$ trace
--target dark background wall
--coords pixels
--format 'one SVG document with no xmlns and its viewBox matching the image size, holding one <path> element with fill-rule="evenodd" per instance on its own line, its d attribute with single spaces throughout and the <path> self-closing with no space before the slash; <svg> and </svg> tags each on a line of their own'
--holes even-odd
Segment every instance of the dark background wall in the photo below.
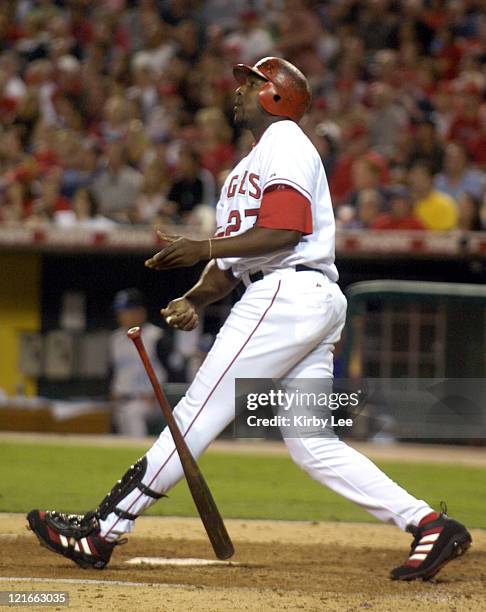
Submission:
<svg viewBox="0 0 486 612">
<path fill-rule="evenodd" d="M 58 329 L 62 296 L 65 291 L 82 291 L 86 294 L 87 330 L 112 329 L 116 328 L 112 306 L 113 296 L 118 290 L 130 287 L 138 287 L 147 296 L 149 317 L 155 324 L 164 325 L 158 311 L 171 300 L 181 295 L 196 282 L 204 266 L 200 265 L 193 268 L 168 271 L 163 273 L 151 271 L 144 266 L 146 255 L 139 254 L 123 255 L 97 255 L 59 254 L 46 254 L 42 256 L 41 273 L 41 328 L 43 332 Z M 340 274 L 340 285 L 344 291 L 347 286 L 355 282 L 376 279 L 390 279 L 482 283 L 486 282 L 486 265 L 480 260 L 470 260 L 383 258 L 371 258 L 339 258 L 337 263 Z M 104 396 L 108 389 L 107 379 L 52 381 L 43 378 L 39 379 L 39 394 L 51 397 L 95 395 Z M 462 335 L 457 332 L 468 321 L 475 325 L 474 318 L 458 311 L 456 315 L 458 325 L 449 332 L 458 336 L 455 343 L 460 348 Z M 216 334 L 220 324 L 220 317 L 209 314 L 205 322 L 205 332 Z M 228 308 L 238 297 L 236 292 L 227 302 Z"/>
<path fill-rule="evenodd" d="M 144 265 L 146 255 L 44 255 L 42 259 L 42 331 L 58 328 L 62 294 L 68 290 L 83 291 L 86 295 L 88 329 L 110 328 L 114 326 L 112 303 L 115 292 L 130 287 L 138 287 L 146 296 L 148 301 L 149 315 L 152 320 L 161 319 L 157 312 L 172 299 L 179 296 L 191 286 L 199 276 L 202 266 L 189 269 L 173 270 L 161 273 L 149 270 Z"/>
<path fill-rule="evenodd" d="M 161 321 L 157 311 L 170 300 L 181 295 L 197 280 L 204 265 L 165 272 L 154 272 L 144 267 L 145 255 L 103 255 L 98 253 L 94 255 L 43 255 L 42 260 L 42 295 L 41 302 L 43 331 L 58 328 L 62 293 L 68 290 L 79 290 L 85 292 L 87 299 L 87 317 L 89 329 L 112 327 L 114 322 L 111 306 L 114 294 L 119 290 L 129 287 L 137 287 L 147 295 L 150 318 L 155 321 Z M 412 259 L 391 258 L 390 259 L 362 258 L 339 258 L 337 263 L 340 274 L 340 285 L 344 289 L 350 284 L 359 281 L 377 279 L 399 279 L 431 281 L 478 283 L 486 283 L 486 265 L 482 260 Z"/>
</svg>

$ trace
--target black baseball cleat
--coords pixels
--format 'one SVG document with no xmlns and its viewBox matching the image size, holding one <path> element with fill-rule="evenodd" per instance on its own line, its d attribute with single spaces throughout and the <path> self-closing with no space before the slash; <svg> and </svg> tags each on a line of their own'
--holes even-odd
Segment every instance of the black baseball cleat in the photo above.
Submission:
<svg viewBox="0 0 486 612">
<path fill-rule="evenodd" d="M 83 568 L 103 569 L 109 562 L 115 546 L 125 543 L 127 539 L 110 542 L 100 536 L 99 522 L 95 513 L 90 512 L 85 515 L 69 515 L 51 511 L 32 510 L 27 516 L 29 527 L 36 535 L 41 545 L 56 553 L 60 554 L 70 559 Z"/>
<path fill-rule="evenodd" d="M 465 553 L 473 541 L 471 536 L 465 527 L 457 521 L 448 518 L 446 514 L 433 513 L 421 521 L 418 527 L 410 526 L 406 529 L 415 536 L 411 546 L 411 553 L 404 564 L 392 570 L 391 575 L 392 580 L 409 581 L 419 579 L 428 580 L 437 574 L 444 565 Z"/>
</svg>

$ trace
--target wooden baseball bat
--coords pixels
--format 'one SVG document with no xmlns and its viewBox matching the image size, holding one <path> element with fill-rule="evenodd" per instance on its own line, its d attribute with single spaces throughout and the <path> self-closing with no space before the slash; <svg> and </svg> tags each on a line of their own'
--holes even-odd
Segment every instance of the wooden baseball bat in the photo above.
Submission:
<svg viewBox="0 0 486 612">
<path fill-rule="evenodd" d="M 154 371 L 144 346 L 140 327 L 133 327 L 127 331 L 128 337 L 133 341 L 142 361 L 153 388 L 155 394 L 174 441 L 190 491 L 217 558 L 222 559 L 229 559 L 234 553 L 234 547 L 212 495 L 195 460 L 190 451 L 181 432 L 178 427 L 169 404 L 162 390 Z"/>
</svg>

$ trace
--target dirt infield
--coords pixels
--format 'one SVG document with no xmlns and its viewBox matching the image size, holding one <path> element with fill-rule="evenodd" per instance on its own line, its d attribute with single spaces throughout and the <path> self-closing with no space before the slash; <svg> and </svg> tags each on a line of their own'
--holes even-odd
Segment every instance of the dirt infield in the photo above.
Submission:
<svg viewBox="0 0 486 612">
<path fill-rule="evenodd" d="M 434 582 L 394 583 L 387 578 L 389 569 L 404 560 L 411 538 L 392 527 L 378 525 L 227 520 L 227 525 L 236 545 L 235 566 L 130 566 L 125 563 L 132 557 L 214 558 L 200 522 L 194 519 L 148 517 L 139 519 L 136 532 L 127 545 L 118 547 L 108 569 L 101 571 L 79 569 L 70 562 L 41 548 L 31 532 L 26 531 L 24 518 L 18 515 L 0 514 L 0 590 L 67 590 L 70 595 L 70 610 L 167 611 L 219 612 L 300 610 L 356 611 L 366 609 L 377 611 L 416 610 L 420 609 L 452 611 L 486 610 L 486 531 L 473 530 L 473 547 L 465 556 L 447 566 Z"/>
</svg>

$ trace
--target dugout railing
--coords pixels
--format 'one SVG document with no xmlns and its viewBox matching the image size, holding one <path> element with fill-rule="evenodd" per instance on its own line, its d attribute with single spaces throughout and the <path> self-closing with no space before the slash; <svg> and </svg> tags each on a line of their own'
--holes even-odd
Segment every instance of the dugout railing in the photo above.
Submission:
<svg viewBox="0 0 486 612">
<path fill-rule="evenodd" d="M 366 405 L 365 416 L 349 434 L 362 438 L 370 438 L 382 429 L 385 422 L 389 437 L 407 437 L 414 430 L 421 439 L 442 439 L 484 443 L 486 424 L 486 410 L 484 392 L 486 377 L 486 286 L 456 283 L 381 280 L 355 283 L 346 290 L 348 302 L 347 323 L 338 362 L 338 375 L 347 380 L 374 382 L 383 396 L 385 387 L 390 390 L 387 400 L 380 405 Z M 425 388 L 442 389 L 439 393 L 457 397 L 440 408 L 438 403 L 433 407 L 434 413 L 426 400 Z M 410 427 L 411 415 L 423 424 Z"/>
</svg>

